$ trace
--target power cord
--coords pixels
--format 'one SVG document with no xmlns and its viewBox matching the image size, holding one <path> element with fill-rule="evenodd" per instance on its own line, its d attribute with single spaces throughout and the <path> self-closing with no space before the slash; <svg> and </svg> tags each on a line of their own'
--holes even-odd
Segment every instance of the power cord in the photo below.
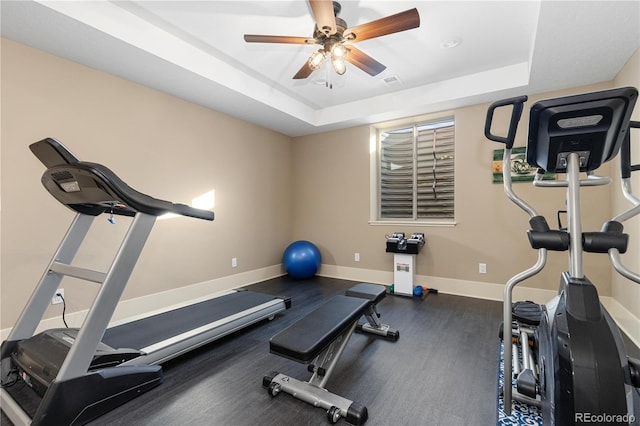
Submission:
<svg viewBox="0 0 640 426">
<path fill-rule="evenodd" d="M 11 375 L 15 375 L 14 378 L 3 383 L 0 383 L 0 387 L 4 388 L 8 388 L 14 386 L 18 382 L 19 374 L 18 369 L 12 369 L 7 373 L 7 378 L 11 376 Z M 61 298 L 63 305 L 62 319 L 64 324 L 66 328 L 69 328 L 65 318 L 66 308 L 66 301 L 61 293 L 57 292 L 56 296 Z"/>
<path fill-rule="evenodd" d="M 65 318 L 66 306 L 66 302 L 62 294 L 58 292 L 56 295 L 58 298 L 59 296 L 63 303 L 62 319 L 64 324 L 66 328 L 69 328 Z"/>
</svg>

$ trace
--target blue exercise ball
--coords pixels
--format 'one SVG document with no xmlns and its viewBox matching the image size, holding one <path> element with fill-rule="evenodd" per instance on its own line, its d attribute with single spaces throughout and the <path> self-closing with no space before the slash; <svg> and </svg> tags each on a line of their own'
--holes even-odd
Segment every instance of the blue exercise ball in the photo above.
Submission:
<svg viewBox="0 0 640 426">
<path fill-rule="evenodd" d="M 292 243 L 287 247 L 283 255 L 283 264 L 287 273 L 294 278 L 302 279 L 309 278 L 315 275 L 321 264 L 321 255 L 319 250 L 312 242 L 301 240 Z"/>
</svg>

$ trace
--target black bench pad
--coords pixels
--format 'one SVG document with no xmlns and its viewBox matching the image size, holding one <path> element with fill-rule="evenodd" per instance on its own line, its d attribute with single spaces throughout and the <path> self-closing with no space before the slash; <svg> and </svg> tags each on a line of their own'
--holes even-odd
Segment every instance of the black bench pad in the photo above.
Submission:
<svg viewBox="0 0 640 426">
<path fill-rule="evenodd" d="M 365 283 L 361 283 L 354 286 L 347 290 L 346 295 L 348 296 L 364 298 L 370 300 L 373 304 L 377 304 L 379 302 L 386 296 L 386 290 L 385 286 L 376 284 Z"/>
<path fill-rule="evenodd" d="M 362 298 L 357 298 L 341 295 L 334 297 L 306 316 L 274 336 L 270 340 L 270 352 L 299 362 L 306 363 L 311 362 L 318 354 L 332 343 L 343 331 L 360 318 L 371 304 L 370 300 Z"/>
</svg>

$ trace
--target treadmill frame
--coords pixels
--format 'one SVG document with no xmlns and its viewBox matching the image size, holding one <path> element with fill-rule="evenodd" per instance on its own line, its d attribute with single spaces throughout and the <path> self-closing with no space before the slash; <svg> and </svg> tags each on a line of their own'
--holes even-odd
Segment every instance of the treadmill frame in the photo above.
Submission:
<svg viewBox="0 0 640 426">
<path fill-rule="evenodd" d="M 56 419 L 56 424 L 83 424 L 105 413 L 145 391 L 160 384 L 162 380 L 161 366 L 154 366 L 262 320 L 272 318 L 289 307 L 291 300 L 275 298 L 270 301 L 158 343 L 146 348 L 139 348 L 145 353 L 114 367 L 90 371 L 91 363 L 156 219 L 154 215 L 137 212 L 134 217 L 109 269 L 106 273 L 71 265 L 96 216 L 77 214 L 6 341 L 1 344 L 1 375 L 3 383 L 7 383 L 16 370 L 15 362 L 11 358 L 19 342 L 33 336 L 64 276 L 69 276 L 101 284 L 100 288 L 71 348 L 32 419 L 6 389 L 0 389 L 0 401 L 4 412 L 15 425 L 44 424 Z M 70 408 L 60 406 L 63 391 L 68 393 L 70 388 L 84 395 L 84 401 Z M 116 389 L 113 395 L 97 395 L 92 399 L 93 387 Z M 96 379 L 102 385 L 96 386 Z M 120 384 L 114 377 L 119 377 Z"/>
<path fill-rule="evenodd" d="M 97 294 L 77 336 L 58 372 L 53 383 L 63 383 L 87 376 L 94 355 L 154 224 L 157 216 L 138 212 L 133 219 L 107 274 L 71 265 L 96 216 L 77 213 L 72 223 L 7 339 L 1 346 L 1 380 L 5 384 L 16 369 L 11 357 L 17 346 L 19 341 L 32 337 L 60 283 L 65 275 L 89 281 L 100 283 L 101 287 Z M 56 406 L 47 407 L 47 402 L 57 399 L 50 394 L 60 387 L 50 385 L 33 419 L 15 402 L 9 392 L 5 388 L 0 389 L 0 400 L 3 410 L 14 424 L 37 424 L 49 415 L 49 421 Z M 77 418 L 78 413 L 70 419 Z"/>
</svg>

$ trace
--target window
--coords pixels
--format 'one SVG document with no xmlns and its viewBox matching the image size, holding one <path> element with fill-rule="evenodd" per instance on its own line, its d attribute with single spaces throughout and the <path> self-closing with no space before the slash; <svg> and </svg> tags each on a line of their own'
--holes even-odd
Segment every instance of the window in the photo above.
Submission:
<svg viewBox="0 0 640 426">
<path fill-rule="evenodd" d="M 378 131 L 378 190 L 377 221 L 426 222 L 441 222 L 452 223 L 454 219 L 454 117 L 448 117 L 440 119 Z"/>
</svg>

